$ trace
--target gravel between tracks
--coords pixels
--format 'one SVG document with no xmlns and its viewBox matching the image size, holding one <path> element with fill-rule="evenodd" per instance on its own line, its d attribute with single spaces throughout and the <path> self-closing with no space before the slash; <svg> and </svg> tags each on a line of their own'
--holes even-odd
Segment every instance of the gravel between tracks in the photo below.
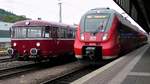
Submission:
<svg viewBox="0 0 150 84">
<path fill-rule="evenodd" d="M 3 84 L 11 84 L 9 83 L 14 84 L 38 84 L 45 81 L 52 79 L 54 79 L 67 73 L 70 73 L 74 71 L 82 68 L 88 65 L 84 65 L 77 62 L 75 62 L 67 64 L 54 67 L 52 67 L 36 71 L 27 73 L 28 74 L 20 75 L 15 77 L 2 80 L 0 80 L 0 83 Z"/>
<path fill-rule="evenodd" d="M 10 61 L 12 62 L 8 62 L 0 63 L 0 70 L 4 70 L 5 69 L 17 67 L 26 65 L 33 64 L 33 62 L 27 61 Z"/>
</svg>

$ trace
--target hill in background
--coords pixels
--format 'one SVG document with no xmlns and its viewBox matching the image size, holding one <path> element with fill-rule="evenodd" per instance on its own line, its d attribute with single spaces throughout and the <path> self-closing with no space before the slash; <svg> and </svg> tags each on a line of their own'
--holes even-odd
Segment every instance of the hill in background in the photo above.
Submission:
<svg viewBox="0 0 150 84">
<path fill-rule="evenodd" d="M 2 9 L 0 9 L 0 21 L 8 22 L 13 23 L 17 21 L 24 20 L 30 19 L 25 17 L 27 16 L 20 15 L 22 16 L 19 16 L 10 12 L 6 11 Z"/>
</svg>

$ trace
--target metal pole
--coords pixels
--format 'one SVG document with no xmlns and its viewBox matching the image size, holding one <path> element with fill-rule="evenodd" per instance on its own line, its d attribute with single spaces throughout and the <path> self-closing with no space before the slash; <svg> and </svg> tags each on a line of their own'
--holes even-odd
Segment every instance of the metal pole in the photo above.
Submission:
<svg viewBox="0 0 150 84">
<path fill-rule="evenodd" d="M 59 7 L 59 21 L 61 24 L 62 20 L 62 6 L 61 8 L 62 3 L 60 2 L 58 3 Z M 59 1 L 60 1 L 61 0 L 59 0 Z"/>
</svg>

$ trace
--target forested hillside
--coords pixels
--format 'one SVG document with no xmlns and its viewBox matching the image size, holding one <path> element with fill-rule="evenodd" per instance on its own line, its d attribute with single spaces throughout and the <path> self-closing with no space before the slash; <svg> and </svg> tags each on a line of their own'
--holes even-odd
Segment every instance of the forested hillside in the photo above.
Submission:
<svg viewBox="0 0 150 84">
<path fill-rule="evenodd" d="M 0 21 L 8 22 L 13 23 L 17 21 L 29 19 L 30 18 L 26 18 L 26 16 L 20 16 L 10 12 L 6 11 L 2 9 L 0 9 Z"/>
</svg>

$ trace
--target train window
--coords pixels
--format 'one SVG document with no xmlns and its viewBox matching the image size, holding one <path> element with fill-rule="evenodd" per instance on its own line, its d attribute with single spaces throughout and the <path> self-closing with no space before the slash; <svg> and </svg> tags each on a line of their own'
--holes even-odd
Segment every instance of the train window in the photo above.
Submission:
<svg viewBox="0 0 150 84">
<path fill-rule="evenodd" d="M 110 14 L 100 13 L 102 14 L 91 14 L 86 16 L 85 18 L 84 27 L 84 31 L 87 32 L 100 32 L 98 31 L 103 32 L 104 32 L 105 29 L 109 19 Z"/>
<path fill-rule="evenodd" d="M 40 38 L 44 37 L 44 32 L 41 31 L 43 31 L 43 27 L 13 27 L 11 31 L 11 34 L 13 38 Z"/>
<path fill-rule="evenodd" d="M 52 28 L 51 37 L 54 38 L 58 38 L 57 33 L 57 31 L 58 27 L 54 27 Z"/>
<path fill-rule="evenodd" d="M 12 32 L 13 30 L 13 34 L 14 36 L 12 37 L 17 38 L 25 38 L 26 37 L 26 33 L 27 29 L 25 28 L 24 28 L 17 27 L 13 28 Z"/>
<path fill-rule="evenodd" d="M 46 26 L 45 29 L 45 37 L 47 38 L 51 37 L 51 27 L 50 26 Z"/>
<path fill-rule="evenodd" d="M 67 31 L 65 27 L 60 27 L 62 28 L 59 28 L 58 36 L 61 38 L 66 38 L 66 35 Z"/>
<path fill-rule="evenodd" d="M 27 34 L 29 38 L 41 38 L 42 36 L 42 27 L 29 27 L 28 30 L 28 34 Z"/>
<path fill-rule="evenodd" d="M 49 33 L 50 27 L 51 26 L 46 26 L 45 29 L 45 33 Z"/>
<path fill-rule="evenodd" d="M 65 28 L 63 26 L 61 33 L 62 31 L 62 38 L 65 38 Z"/>
<path fill-rule="evenodd" d="M 124 26 L 122 23 L 122 26 L 119 30 L 121 37 L 126 38 L 130 38 L 136 36 L 137 34 L 134 30 L 127 26 Z"/>
<path fill-rule="evenodd" d="M 58 38 L 62 38 L 62 30 L 61 29 L 63 28 L 59 27 L 57 31 L 58 37 Z"/>
<path fill-rule="evenodd" d="M 65 27 L 64 32 L 64 38 L 67 38 L 67 29 Z"/>
<path fill-rule="evenodd" d="M 73 38 L 73 30 L 69 28 L 68 29 L 67 37 L 69 38 Z"/>
<path fill-rule="evenodd" d="M 57 37 L 57 38 L 74 38 L 74 31 L 71 28 L 68 28 L 63 26 L 62 27 L 59 27 L 60 28 L 56 27 L 55 29 L 53 28 L 53 37 L 55 37 L 56 38 Z M 56 36 L 54 34 L 56 34 Z M 56 30 L 55 30 L 56 29 Z"/>
</svg>

